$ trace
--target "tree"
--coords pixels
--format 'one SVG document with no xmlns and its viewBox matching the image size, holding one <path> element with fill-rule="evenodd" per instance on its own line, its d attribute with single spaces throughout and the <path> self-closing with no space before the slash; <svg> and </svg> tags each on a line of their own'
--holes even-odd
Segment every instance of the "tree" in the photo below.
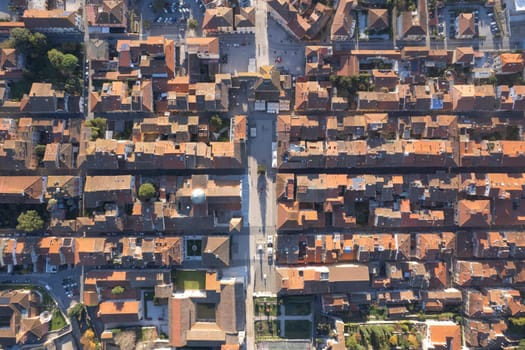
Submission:
<svg viewBox="0 0 525 350">
<path fill-rule="evenodd" d="M 347 349 L 352 350 L 363 350 L 366 348 L 363 346 L 357 341 L 356 336 L 354 333 L 353 335 L 346 337 L 345 341 L 345 345 Z"/>
<path fill-rule="evenodd" d="M 420 343 L 418 339 L 415 334 L 410 334 L 408 337 L 408 341 L 410 345 L 411 348 L 418 348 L 420 347 Z"/>
<path fill-rule="evenodd" d="M 219 116 L 215 114 L 210 119 L 210 130 L 213 132 L 219 132 L 223 125 L 223 121 L 222 120 Z"/>
<path fill-rule="evenodd" d="M 13 47 L 20 51 L 23 55 L 28 55 L 34 58 L 41 56 L 47 48 L 47 38 L 44 34 L 40 33 L 33 33 L 29 30 L 24 28 L 16 28 L 11 31 L 11 33 L 9 41 L 11 42 Z"/>
<path fill-rule="evenodd" d="M 31 51 L 30 53 L 32 57 L 36 58 L 42 56 L 47 48 L 48 43 L 47 42 L 47 38 L 44 34 L 37 32 L 31 35 L 29 40 L 31 47 Z"/>
<path fill-rule="evenodd" d="M 75 56 L 71 54 L 65 54 L 62 61 L 61 68 L 62 71 L 67 73 L 70 74 L 75 70 L 78 64 L 78 58 Z"/>
<path fill-rule="evenodd" d="M 198 28 L 198 21 L 196 19 L 192 18 L 190 19 L 189 19 L 188 23 L 188 27 L 190 30 L 194 30 Z"/>
<path fill-rule="evenodd" d="M 136 332 L 132 330 L 124 330 L 114 335 L 115 344 L 117 344 L 118 345 L 120 349 L 135 349 L 136 347 Z"/>
<path fill-rule="evenodd" d="M 96 350 L 97 348 L 97 341 L 95 337 L 94 331 L 91 329 L 87 329 L 82 336 L 80 340 L 80 342 L 83 346 L 83 350 Z"/>
<path fill-rule="evenodd" d="M 75 317 L 78 319 L 80 319 L 81 318 L 84 313 L 85 315 L 86 310 L 85 306 L 81 303 L 78 303 L 69 309 L 68 314 L 69 317 Z"/>
<path fill-rule="evenodd" d="M 44 220 L 40 216 L 37 211 L 33 210 L 29 210 L 20 214 L 17 220 L 18 222 L 17 229 L 29 232 L 32 232 L 43 228 L 44 224 Z"/>
<path fill-rule="evenodd" d="M 111 291 L 112 295 L 118 295 L 123 294 L 125 290 L 124 287 L 120 286 L 118 286 L 114 287 Z"/>
<path fill-rule="evenodd" d="M 64 54 L 60 51 L 56 49 L 50 49 L 47 54 L 49 60 L 53 68 L 57 70 L 63 74 L 67 76 L 71 75 L 74 71 L 78 64 L 78 58 L 71 54 Z"/>
<path fill-rule="evenodd" d="M 37 158 L 38 163 L 40 164 L 42 161 L 44 157 L 46 149 L 46 145 L 43 145 L 39 144 L 35 146 L 34 151 Z"/>
<path fill-rule="evenodd" d="M 52 49 L 48 51 L 47 55 L 49 60 L 54 69 L 60 70 L 64 59 L 64 54 L 60 51 L 56 49 Z"/>
<path fill-rule="evenodd" d="M 98 138 L 104 137 L 106 131 L 107 125 L 107 120 L 104 118 L 95 118 L 87 121 L 86 124 L 89 128 L 90 127 L 92 132 L 91 137 L 92 140 L 96 140 Z"/>
<path fill-rule="evenodd" d="M 31 47 L 31 31 L 25 28 L 14 28 L 10 34 L 10 39 L 16 49 L 25 54 L 28 53 Z"/>
<path fill-rule="evenodd" d="M 64 90 L 69 93 L 80 93 L 82 89 L 82 79 L 81 79 L 77 77 L 71 77 L 66 80 L 66 81 L 64 85 Z"/>
<path fill-rule="evenodd" d="M 139 198 L 144 201 L 148 201 L 152 198 L 153 198 L 156 192 L 155 187 L 150 183 L 143 183 L 139 188 Z"/>
</svg>

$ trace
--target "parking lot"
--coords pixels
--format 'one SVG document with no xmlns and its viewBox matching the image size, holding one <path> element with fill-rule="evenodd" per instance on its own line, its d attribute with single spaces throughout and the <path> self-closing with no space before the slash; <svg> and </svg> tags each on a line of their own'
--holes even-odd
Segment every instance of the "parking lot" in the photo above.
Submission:
<svg viewBox="0 0 525 350">
<path fill-rule="evenodd" d="M 438 10 L 438 34 L 449 40 L 473 41 L 472 40 L 483 42 L 484 41 L 492 41 L 494 37 L 498 37 L 501 33 L 500 29 L 494 18 L 494 14 L 492 9 L 477 5 L 451 5 Z M 473 39 L 456 39 L 456 17 L 461 13 L 473 13 L 476 27 L 476 34 Z"/>
<path fill-rule="evenodd" d="M 66 294 L 69 298 L 73 298 L 75 296 L 79 294 L 78 283 L 71 278 L 67 278 L 63 279 L 62 284 L 64 288 Z"/>
<path fill-rule="evenodd" d="M 142 7 L 138 10 L 142 15 L 144 31 L 150 35 L 168 35 L 184 37 L 186 35 L 187 23 L 190 18 L 196 19 L 200 25 L 196 32 L 200 35 L 200 27 L 204 15 L 205 7 L 201 0 L 167 0 L 165 6 L 160 11 L 156 12 L 152 1 L 144 1 L 141 3 Z"/>
</svg>

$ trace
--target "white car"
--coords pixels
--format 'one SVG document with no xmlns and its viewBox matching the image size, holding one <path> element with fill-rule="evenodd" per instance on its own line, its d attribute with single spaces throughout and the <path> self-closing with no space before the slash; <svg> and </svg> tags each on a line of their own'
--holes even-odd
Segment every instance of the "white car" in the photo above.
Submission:
<svg viewBox="0 0 525 350">
<path fill-rule="evenodd" d="M 267 246 L 269 247 L 273 247 L 273 235 L 269 235 L 267 239 Z"/>
</svg>

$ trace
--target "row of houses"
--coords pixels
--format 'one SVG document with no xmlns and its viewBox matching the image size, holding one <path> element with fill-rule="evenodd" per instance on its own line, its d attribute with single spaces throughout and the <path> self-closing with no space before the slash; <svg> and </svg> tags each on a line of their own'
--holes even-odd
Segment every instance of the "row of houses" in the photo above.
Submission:
<svg viewBox="0 0 525 350">
<path fill-rule="evenodd" d="M 59 233 L 81 232 L 88 234 L 129 231 L 136 232 L 185 232 L 190 233 L 192 229 L 198 229 L 204 232 L 219 232 L 240 231 L 242 225 L 241 180 L 234 176 L 222 176 L 194 175 L 190 177 L 162 176 L 153 179 L 157 192 L 153 200 L 144 202 L 137 199 L 137 186 L 134 175 L 121 176 L 89 176 L 82 178 L 75 176 L 8 176 L 0 177 L 0 198 L 4 206 L 19 204 L 48 210 L 50 214 L 49 230 Z M 71 217 L 70 212 L 78 212 L 79 206 L 90 211 L 90 216 Z"/>
<path fill-rule="evenodd" d="M 276 160 L 279 168 L 285 169 L 356 167 L 369 168 L 376 167 L 401 166 L 413 167 L 420 165 L 446 168 L 484 166 L 518 166 L 522 163 L 522 136 L 520 132 L 521 124 L 520 120 L 512 121 L 501 118 L 488 118 L 476 120 L 448 115 L 389 118 L 386 113 L 367 113 L 369 114 L 341 117 L 329 116 L 325 118 L 300 115 L 292 116 L 280 115 L 277 120 L 278 154 Z"/>
<path fill-rule="evenodd" d="M 37 31 L 52 35 L 59 35 L 78 34 L 87 29 L 92 34 L 123 33 L 127 31 L 129 18 L 129 10 L 126 1 L 122 0 L 88 0 L 84 9 L 87 18 L 88 28 L 84 28 L 81 14 L 77 11 L 66 11 L 64 6 L 49 4 L 52 6 L 41 6 L 41 3 L 33 4 L 33 6 L 27 6 L 27 2 L 23 4 L 18 4 L 12 3 L 14 7 L 24 9 L 21 19 L 23 26 L 33 31 Z"/>
<path fill-rule="evenodd" d="M 367 226 L 383 228 L 432 227 L 485 228 L 496 226 L 522 226 L 523 207 L 525 203 L 523 192 L 524 178 L 521 174 L 471 173 L 455 175 L 442 173 L 433 175 L 412 174 L 408 175 L 394 175 L 298 174 L 278 174 L 276 182 L 277 214 L 277 229 L 281 231 L 322 230 L 327 227 L 335 229 L 354 229 Z"/>
<path fill-rule="evenodd" d="M 334 52 L 331 46 L 306 46 L 305 55 L 306 60 L 305 75 L 310 79 L 298 80 L 295 95 L 296 101 L 295 110 L 306 112 L 326 111 L 335 106 L 345 109 L 349 108 L 366 111 L 411 110 L 463 111 L 483 110 L 524 111 L 523 99 L 524 91 L 522 84 L 500 85 L 487 84 L 488 80 L 508 76 L 523 77 L 524 67 L 524 59 L 522 53 L 507 53 L 493 54 L 474 51 L 472 47 L 459 47 L 454 50 L 432 50 L 422 47 L 406 47 L 400 50 L 359 50 Z M 339 89 L 348 88 L 333 79 L 337 75 L 340 79 L 348 76 L 365 78 L 366 83 L 354 84 L 355 96 L 349 96 L 348 105 L 342 102 Z M 302 99 L 307 96 L 309 104 L 300 103 Z"/>
<path fill-rule="evenodd" d="M 445 140 L 401 140 L 372 142 L 375 140 L 363 141 L 316 141 L 282 142 L 278 148 L 277 161 L 278 167 L 282 169 L 314 169 L 398 167 L 412 167 L 423 166 L 447 169 L 451 168 L 481 166 L 490 167 L 501 166 L 506 167 L 513 166 L 520 167 L 525 164 L 523 153 L 524 141 L 503 140 L 493 141 L 484 140 L 480 141 L 462 141 L 456 142 Z"/>
<path fill-rule="evenodd" d="M 198 261 L 203 268 L 222 268 L 230 266 L 230 237 L 225 235 L 209 236 L 151 237 L 132 236 L 110 237 L 56 237 L 52 236 L 40 238 L 36 237 L 24 237 L 0 238 L 0 268 L 10 272 L 22 269 L 38 272 L 56 273 L 57 271 L 81 265 L 90 268 L 99 267 L 128 269 L 137 268 L 170 268 L 182 265 L 186 258 L 190 256 L 189 260 Z M 200 250 L 195 252 L 191 247 L 198 242 Z"/>
<path fill-rule="evenodd" d="M 218 34 L 237 33 L 255 33 L 255 7 L 233 7 L 235 8 L 220 6 L 214 8 L 206 8 L 202 24 L 202 30 L 205 36 L 210 36 Z"/>
<path fill-rule="evenodd" d="M 361 263 L 374 262 L 400 262 L 409 261 L 409 265 L 419 262 L 433 262 L 444 261 L 447 257 L 454 256 L 461 259 L 504 259 L 517 260 L 525 258 L 525 241 L 519 231 L 474 231 L 445 232 L 437 233 L 418 232 L 413 234 L 407 233 L 330 233 L 286 235 L 279 236 L 277 241 L 276 260 L 282 265 L 296 265 L 309 264 L 313 265 L 357 262 Z M 402 271 L 409 270 L 405 267 Z M 387 272 L 392 270 L 387 268 Z"/>
<path fill-rule="evenodd" d="M 153 163 L 158 168 L 190 169 L 207 167 L 216 168 L 239 168 L 243 166 L 244 144 L 246 137 L 247 123 L 246 116 L 240 115 L 232 118 L 230 125 L 226 125 L 226 139 L 218 141 L 213 133 L 220 130 L 210 130 L 209 119 L 197 116 L 169 117 L 165 116 L 156 118 L 138 119 L 129 127 L 131 131 L 130 140 L 119 140 L 111 138 L 116 124 L 112 123 L 107 127 L 112 131 L 99 136 L 103 138 L 92 140 L 93 131 L 78 119 L 64 119 L 2 118 L 0 125 L 0 157 L 3 170 L 32 169 L 39 167 L 50 169 L 72 169 L 76 168 L 97 169 L 151 169 Z M 122 133 L 126 127 L 121 124 L 116 127 Z M 37 149 L 43 147 L 43 154 L 37 154 Z"/>
</svg>

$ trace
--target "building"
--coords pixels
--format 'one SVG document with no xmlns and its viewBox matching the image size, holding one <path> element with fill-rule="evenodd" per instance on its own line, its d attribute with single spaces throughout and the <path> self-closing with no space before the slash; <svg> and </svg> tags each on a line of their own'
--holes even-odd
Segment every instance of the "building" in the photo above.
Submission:
<svg viewBox="0 0 525 350">
<path fill-rule="evenodd" d="M 44 33 L 48 35 L 53 35 L 57 36 L 64 35 L 80 35 L 83 26 L 82 22 L 82 18 L 77 12 L 67 11 L 60 9 L 50 10 L 34 9 L 24 10 L 22 18 L 24 24 L 27 29 Z"/>
<path fill-rule="evenodd" d="M 100 3 L 87 4 L 85 8 L 88 25 L 89 34 L 96 34 L 121 33 L 126 32 L 128 16 L 127 18 L 128 11 L 126 3 L 124 0 L 104 0 Z"/>
<path fill-rule="evenodd" d="M 387 9 L 377 8 L 371 8 L 368 10 L 367 23 L 368 32 L 379 33 L 383 32 L 389 28 L 390 26 L 389 18 Z"/>
<path fill-rule="evenodd" d="M 347 264 L 343 265 L 318 266 L 296 267 L 276 267 L 276 284 L 280 289 L 280 294 L 289 295 L 302 295 L 321 294 L 326 293 L 330 294 L 356 292 L 361 291 L 368 288 L 370 279 L 367 265 L 361 265 Z"/>
<path fill-rule="evenodd" d="M 333 41 L 341 41 L 348 40 L 354 36 L 355 29 L 356 23 L 355 19 L 351 16 L 351 10 L 357 5 L 357 1 L 351 0 L 340 0 L 338 4 L 330 30 L 330 39 Z"/>
<path fill-rule="evenodd" d="M 215 34 L 224 33 L 232 33 L 234 30 L 234 12 L 232 8 L 220 6 L 215 8 L 207 8 L 204 17 L 202 24 L 202 29 L 203 33 L 207 36 Z"/>
<path fill-rule="evenodd" d="M 42 300 L 38 293 L 27 290 L 8 290 L 0 292 L 0 347 L 8 348 L 25 344 L 29 344 L 41 341 L 48 332 L 50 327 L 51 314 L 45 311 L 40 313 Z"/>
<path fill-rule="evenodd" d="M 417 41 L 425 40 L 427 34 L 427 16 L 426 1 L 422 0 L 417 0 L 417 7 L 414 11 L 410 11 L 406 10 L 401 12 L 397 19 L 397 29 L 398 31 L 397 36 L 398 40 Z"/>
<path fill-rule="evenodd" d="M 85 180 L 84 195 L 84 204 L 86 208 L 94 208 L 102 206 L 106 203 L 116 203 L 120 205 L 132 204 L 135 199 L 135 195 L 136 191 L 135 186 L 135 178 L 130 175 L 124 175 L 120 176 L 87 176 Z"/>
<path fill-rule="evenodd" d="M 225 279 L 219 280 L 216 272 L 208 271 L 198 271 L 205 274 L 205 284 L 202 290 L 189 291 L 185 290 L 178 290 L 170 297 L 168 309 L 169 317 L 169 337 L 170 345 L 174 347 L 197 346 L 218 347 L 239 344 L 240 331 L 244 331 L 245 321 L 245 313 L 244 302 L 245 296 L 243 284 L 233 279 Z"/>
<path fill-rule="evenodd" d="M 53 89 L 51 83 L 33 83 L 30 92 L 22 97 L 20 104 L 20 111 L 30 113 L 44 113 L 67 112 L 69 111 L 68 95 L 63 91 Z"/>
<path fill-rule="evenodd" d="M 44 203 L 44 198 L 47 185 L 47 177 L 35 176 L 0 176 L 0 199 L 1 203 L 36 204 Z"/>
<path fill-rule="evenodd" d="M 495 58 L 494 63 L 494 68 L 497 74 L 523 74 L 524 70 L 524 58 L 522 54 L 518 53 L 501 53 Z"/>
<path fill-rule="evenodd" d="M 474 19 L 474 15 L 471 13 L 460 13 L 455 20 L 455 24 L 456 32 L 455 37 L 458 39 L 468 39 L 473 38 L 476 34 L 476 29 Z"/>
</svg>

